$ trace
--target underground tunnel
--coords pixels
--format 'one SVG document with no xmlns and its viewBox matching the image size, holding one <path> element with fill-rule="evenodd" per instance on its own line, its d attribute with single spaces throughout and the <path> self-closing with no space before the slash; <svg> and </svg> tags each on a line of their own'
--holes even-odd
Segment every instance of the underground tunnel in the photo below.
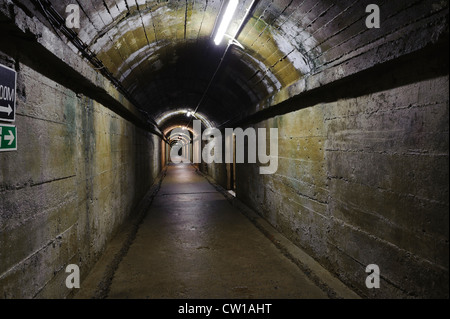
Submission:
<svg viewBox="0 0 450 319">
<path fill-rule="evenodd" d="M 449 162 L 448 1 L 432 0 L 239 0 L 168 0 L 0 0 L 0 299 L 121 298 L 415 298 L 449 298 Z"/>
</svg>

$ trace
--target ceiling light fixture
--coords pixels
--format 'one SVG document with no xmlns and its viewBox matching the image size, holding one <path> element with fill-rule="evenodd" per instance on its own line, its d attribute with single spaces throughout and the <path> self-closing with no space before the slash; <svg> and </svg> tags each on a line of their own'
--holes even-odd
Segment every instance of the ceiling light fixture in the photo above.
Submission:
<svg viewBox="0 0 450 319">
<path fill-rule="evenodd" d="M 216 45 L 220 45 L 225 34 L 231 22 L 233 16 L 237 8 L 237 6 L 239 2 L 238 0 L 230 0 L 227 7 L 218 30 L 215 38 L 214 41 Z"/>
<path fill-rule="evenodd" d="M 247 21 L 248 15 L 252 13 L 254 9 L 258 4 L 260 0 L 252 0 L 250 6 L 248 7 L 242 20 L 236 31 L 234 36 L 227 35 L 230 39 L 227 46 L 217 67 L 213 75 L 192 114 L 195 118 L 199 118 L 197 111 L 200 107 L 210 88 L 220 68 L 229 49 L 233 44 L 238 46 L 244 50 L 244 48 L 236 39 L 242 30 Z M 219 45 L 223 39 L 225 35 L 230 23 L 239 3 L 239 0 L 230 0 L 227 7 L 226 11 L 219 27 L 214 41 L 216 45 Z M 192 121 L 191 118 L 185 127 L 188 128 Z M 202 123 L 204 120 L 201 117 Z M 207 127 L 213 127 L 212 125 Z"/>
</svg>

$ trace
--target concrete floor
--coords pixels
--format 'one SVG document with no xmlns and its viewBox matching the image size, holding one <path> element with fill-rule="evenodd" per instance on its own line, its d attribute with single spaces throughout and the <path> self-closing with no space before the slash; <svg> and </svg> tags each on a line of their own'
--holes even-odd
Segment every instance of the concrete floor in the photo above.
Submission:
<svg viewBox="0 0 450 319">
<path fill-rule="evenodd" d="M 120 261 L 109 284 L 107 298 L 313 298 L 328 298 L 328 294 L 316 284 L 289 259 L 247 218 L 189 164 L 169 165 L 161 187 L 138 229 L 136 235 L 127 252 Z M 91 285 L 97 280 L 90 277 L 87 281 Z M 79 298 L 89 297 L 81 292 Z M 350 293 L 348 297 L 356 297 Z"/>
</svg>

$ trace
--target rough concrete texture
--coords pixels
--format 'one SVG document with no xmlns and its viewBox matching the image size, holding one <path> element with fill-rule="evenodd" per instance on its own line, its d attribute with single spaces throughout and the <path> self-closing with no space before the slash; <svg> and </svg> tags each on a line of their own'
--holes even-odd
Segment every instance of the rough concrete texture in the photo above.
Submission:
<svg viewBox="0 0 450 319">
<path fill-rule="evenodd" d="M 160 139 L 137 128 L 132 124 L 95 101 L 79 95 L 42 75 L 26 65 L 2 55 L 2 62 L 17 66 L 18 76 L 17 112 L 18 152 L 0 153 L 0 298 L 46 298 L 67 296 L 71 291 L 65 287 L 65 267 L 72 262 L 79 265 L 83 279 L 104 248 L 106 243 L 129 215 L 150 186 L 160 169 L 159 158 Z"/>
<path fill-rule="evenodd" d="M 260 122 L 255 127 L 279 127 L 279 168 L 275 175 L 259 175 L 257 165 L 242 164 L 237 166 L 237 197 L 258 211 L 279 230 L 353 287 L 364 297 L 448 297 L 449 234 L 448 203 L 448 110 L 448 75 L 362 96 L 325 103 Z M 376 263 L 381 269 L 381 289 L 368 290 L 365 285 L 365 266 Z"/>
</svg>

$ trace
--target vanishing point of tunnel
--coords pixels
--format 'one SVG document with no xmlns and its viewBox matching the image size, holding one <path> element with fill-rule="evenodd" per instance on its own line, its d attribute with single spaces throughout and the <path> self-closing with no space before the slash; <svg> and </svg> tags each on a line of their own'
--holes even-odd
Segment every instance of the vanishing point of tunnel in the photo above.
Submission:
<svg viewBox="0 0 450 319">
<path fill-rule="evenodd" d="M 0 0 L 0 299 L 110 298 L 115 299 L 270 299 L 449 298 L 449 85 L 448 81 L 449 3 L 443 0 L 193 0 Z"/>
</svg>

